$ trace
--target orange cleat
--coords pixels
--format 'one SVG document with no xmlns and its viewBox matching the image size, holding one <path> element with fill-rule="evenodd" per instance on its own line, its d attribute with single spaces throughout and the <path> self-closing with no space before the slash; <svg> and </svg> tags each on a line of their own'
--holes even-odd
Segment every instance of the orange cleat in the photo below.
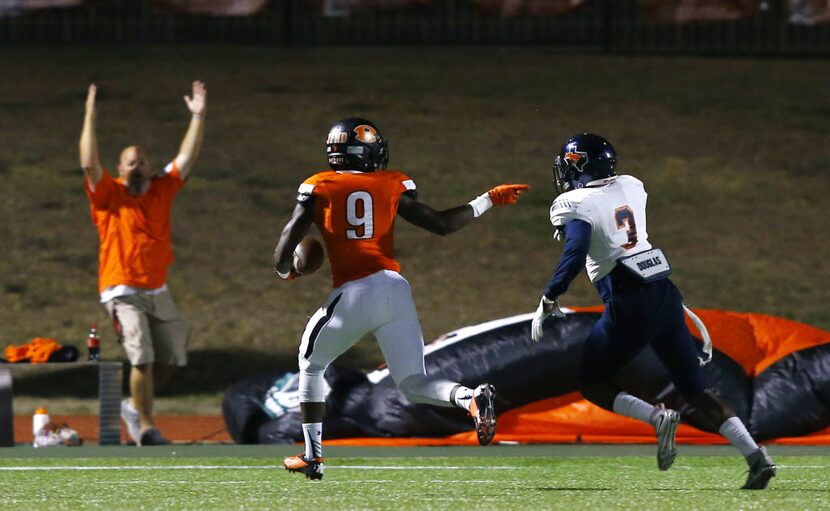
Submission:
<svg viewBox="0 0 830 511">
<path fill-rule="evenodd" d="M 284 458 L 283 465 L 285 469 L 292 473 L 299 472 L 303 474 L 309 479 L 314 480 L 318 480 L 322 479 L 324 470 L 324 458 L 315 458 L 310 461 L 308 461 L 303 453 L 301 454 Z"/>
</svg>

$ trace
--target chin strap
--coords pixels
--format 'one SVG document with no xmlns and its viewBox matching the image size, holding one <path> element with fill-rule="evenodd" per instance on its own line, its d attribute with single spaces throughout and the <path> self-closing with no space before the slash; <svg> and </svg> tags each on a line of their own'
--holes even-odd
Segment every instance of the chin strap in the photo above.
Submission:
<svg viewBox="0 0 830 511">
<path fill-rule="evenodd" d="M 712 341 L 707 329 L 701 319 L 684 304 L 683 307 L 691 320 L 702 336 L 704 345 L 702 351 L 704 355 L 703 357 L 699 356 L 698 359 L 701 367 L 712 361 Z"/>
</svg>

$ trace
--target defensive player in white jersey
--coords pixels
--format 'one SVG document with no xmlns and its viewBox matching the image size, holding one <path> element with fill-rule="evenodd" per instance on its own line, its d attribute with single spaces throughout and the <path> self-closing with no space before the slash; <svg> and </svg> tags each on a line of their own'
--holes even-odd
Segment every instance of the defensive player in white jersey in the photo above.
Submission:
<svg viewBox="0 0 830 511">
<path fill-rule="evenodd" d="M 275 252 L 275 269 L 281 278 L 290 279 L 298 275 L 292 254 L 312 223 L 316 223 L 323 237 L 332 270 L 333 290 L 324 306 L 311 317 L 303 334 L 298 358 L 300 373 L 299 387 L 303 430 L 306 449 L 301 455 L 284 458 L 284 468 L 301 473 L 314 480 L 323 476 L 322 428 L 325 406 L 323 391 L 325 368 L 364 335 L 372 333 L 378 342 L 393 378 L 406 397 L 412 402 L 459 408 L 469 411 L 474 421 L 479 442 L 484 445 L 492 442 L 496 429 L 493 386 L 485 383 L 473 390 L 458 383 L 426 374 L 422 332 L 408 282 L 400 274 L 400 266 L 394 258 L 394 227 L 397 216 L 423 229 L 441 235 L 448 234 L 467 225 L 493 206 L 515 204 L 527 185 L 499 185 L 466 204 L 438 212 L 417 199 L 415 183 L 403 172 L 386 170 L 389 157 L 388 145 L 373 122 L 358 118 L 346 118 L 330 129 L 326 145 L 330 170 L 312 175 L 300 185 L 293 215 L 283 230 Z"/>
<path fill-rule="evenodd" d="M 584 265 L 605 306 L 603 314 L 594 326 L 585 343 L 580 385 L 584 397 L 602 408 L 649 423 L 655 428 L 658 441 L 658 467 L 668 471 L 676 457 L 675 434 L 680 417 L 676 411 L 652 405 L 622 390 L 612 381 L 616 372 L 650 344 L 666 368 L 677 390 L 692 405 L 695 422 L 721 434 L 745 456 L 750 470 L 744 489 L 764 489 L 776 472 L 776 467 L 764 448 L 757 445 L 740 419 L 717 396 L 707 389 L 702 366 L 712 358 L 710 352 L 699 358 L 698 348 L 685 323 L 682 296 L 670 279 L 671 269 L 663 251 L 650 245 L 646 228 L 646 193 L 642 182 L 629 175 L 616 175 L 616 152 L 604 138 L 585 132 L 573 137 L 564 145 L 554 163 L 554 184 L 558 194 L 551 207 L 550 216 L 557 239 L 565 238 L 565 247 L 554 273 L 540 301 L 532 322 L 532 339 L 538 342 L 543 336 L 543 322 L 548 316 L 565 317 L 557 301 Z"/>
</svg>

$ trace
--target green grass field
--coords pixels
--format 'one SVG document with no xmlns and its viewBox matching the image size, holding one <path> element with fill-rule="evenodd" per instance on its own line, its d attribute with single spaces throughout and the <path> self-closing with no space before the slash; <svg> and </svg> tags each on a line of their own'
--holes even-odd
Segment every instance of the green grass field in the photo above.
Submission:
<svg viewBox="0 0 830 511">
<path fill-rule="evenodd" d="M 805 510 L 830 509 L 830 452 L 827 448 L 774 446 L 769 449 L 780 469 L 767 490 L 753 492 L 738 490 L 745 480 L 745 464 L 730 447 L 679 446 L 680 457 L 668 473 L 657 470 L 653 446 L 512 446 L 437 448 L 368 448 L 328 447 L 325 479 L 316 483 L 277 467 L 282 456 L 296 453 L 296 446 L 180 446 L 136 449 L 85 447 L 36 451 L 22 446 L 0 452 L 0 478 L 3 482 L 0 510 L 121 510 L 142 509 L 189 510 L 370 509 L 374 510 L 491 509 L 633 510 L 637 509 L 712 510 Z"/>
</svg>

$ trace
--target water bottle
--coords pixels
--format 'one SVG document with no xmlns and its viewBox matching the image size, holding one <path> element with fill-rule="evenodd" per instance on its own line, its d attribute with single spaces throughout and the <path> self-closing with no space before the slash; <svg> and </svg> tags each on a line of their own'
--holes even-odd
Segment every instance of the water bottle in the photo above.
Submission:
<svg viewBox="0 0 830 511">
<path fill-rule="evenodd" d="M 101 360 L 100 349 L 100 339 L 97 332 L 97 324 L 90 325 L 91 326 L 87 340 L 88 356 L 88 361 L 93 362 L 98 362 Z"/>
<path fill-rule="evenodd" d="M 33 437 L 36 437 L 38 433 L 50 420 L 50 416 L 45 408 L 38 408 L 33 416 L 32 423 Z"/>
</svg>

